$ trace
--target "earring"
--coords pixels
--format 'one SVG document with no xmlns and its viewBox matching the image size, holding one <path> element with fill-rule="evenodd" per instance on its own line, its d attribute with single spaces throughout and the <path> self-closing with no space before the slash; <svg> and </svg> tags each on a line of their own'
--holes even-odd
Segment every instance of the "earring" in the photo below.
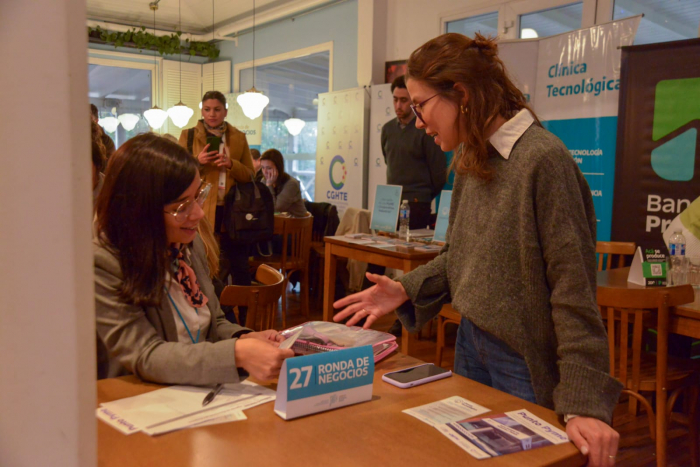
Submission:
<svg viewBox="0 0 700 467">
<path fill-rule="evenodd" d="M 465 106 L 461 105 L 460 106 L 460 110 L 462 114 L 466 114 L 468 109 Z"/>
</svg>

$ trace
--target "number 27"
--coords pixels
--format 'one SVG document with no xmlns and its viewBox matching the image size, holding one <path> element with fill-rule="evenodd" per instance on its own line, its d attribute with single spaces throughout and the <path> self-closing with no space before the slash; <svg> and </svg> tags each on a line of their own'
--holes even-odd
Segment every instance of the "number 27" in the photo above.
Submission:
<svg viewBox="0 0 700 467">
<path fill-rule="evenodd" d="M 312 371 L 312 366 L 305 366 L 300 368 L 295 368 L 289 369 L 290 375 L 294 375 L 295 377 L 289 389 L 299 389 L 308 386 L 310 379 Z M 301 378 L 301 373 L 306 372 L 306 377 L 304 381 L 303 385 L 298 382 Z"/>
</svg>

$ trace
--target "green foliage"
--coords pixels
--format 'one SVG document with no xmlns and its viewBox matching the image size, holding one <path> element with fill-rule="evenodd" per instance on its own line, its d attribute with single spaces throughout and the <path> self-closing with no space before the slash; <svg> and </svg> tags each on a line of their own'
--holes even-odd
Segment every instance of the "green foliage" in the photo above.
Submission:
<svg viewBox="0 0 700 467">
<path fill-rule="evenodd" d="M 96 37 L 108 44 L 113 44 L 115 48 L 127 46 L 136 48 L 140 50 L 155 50 L 161 55 L 171 55 L 184 54 L 205 56 L 210 59 L 214 59 L 218 57 L 220 52 L 215 45 L 207 42 L 190 41 L 186 39 L 184 47 L 180 40 L 181 32 L 179 31 L 168 36 L 157 36 L 146 31 L 145 27 L 131 29 L 125 32 L 119 32 L 104 30 L 98 26 L 95 28 L 88 27 L 88 35 L 92 37 Z"/>
</svg>

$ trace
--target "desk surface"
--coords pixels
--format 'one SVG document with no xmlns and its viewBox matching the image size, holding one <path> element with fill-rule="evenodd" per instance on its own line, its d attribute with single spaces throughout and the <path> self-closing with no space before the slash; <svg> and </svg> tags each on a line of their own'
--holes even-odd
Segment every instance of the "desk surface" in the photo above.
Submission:
<svg viewBox="0 0 700 467">
<path fill-rule="evenodd" d="M 433 428 L 406 414 L 402 410 L 453 396 L 459 395 L 491 409 L 497 413 L 525 408 L 561 428 L 554 412 L 456 375 L 450 378 L 409 389 L 400 389 L 381 381 L 381 374 L 421 362 L 399 353 L 377 365 L 374 380 L 374 393 L 372 401 L 290 421 L 284 421 L 273 412 L 273 402 L 245 411 L 249 420 L 185 430 L 154 437 L 139 433 L 126 436 L 102 422 L 98 422 L 98 458 L 100 467 L 129 466 L 209 467 L 239 465 L 331 466 L 468 465 L 487 467 L 494 466 L 581 466 L 586 462 L 571 442 L 480 461 L 473 458 Z M 105 402 L 135 395 L 157 389 L 162 386 L 140 382 L 135 376 L 97 381 L 98 402 Z"/>
<path fill-rule="evenodd" d="M 439 251 L 427 252 L 421 252 L 417 251 L 405 252 L 397 251 L 395 247 L 386 247 L 382 248 L 368 244 L 360 244 L 352 242 L 352 239 L 342 236 L 328 236 L 323 238 L 325 242 L 330 244 L 343 246 L 368 253 L 381 254 L 385 256 L 411 260 L 423 261 L 427 262 L 436 257 L 439 253 Z"/>
<path fill-rule="evenodd" d="M 696 298 L 694 302 L 671 309 L 669 331 L 673 333 L 700 339 L 700 298 L 696 293 Z M 627 288 L 631 289 L 644 288 L 644 286 L 626 282 L 629 272 L 629 267 L 601 271 L 597 273 L 597 287 L 620 288 Z"/>
</svg>

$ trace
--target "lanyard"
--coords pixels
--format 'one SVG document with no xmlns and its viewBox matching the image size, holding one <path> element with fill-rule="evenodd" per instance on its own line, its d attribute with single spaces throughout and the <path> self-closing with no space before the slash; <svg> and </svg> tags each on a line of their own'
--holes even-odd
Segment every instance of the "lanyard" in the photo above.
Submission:
<svg viewBox="0 0 700 467">
<path fill-rule="evenodd" d="M 168 287 L 164 287 L 165 290 L 171 303 L 175 309 L 187 332 L 193 344 L 198 343 L 201 329 L 201 325 L 198 327 L 196 340 L 192 335 L 187 324 L 170 294 L 167 288 Z M 196 313 L 198 317 L 199 314 L 198 309 L 194 307 Z"/>
</svg>

